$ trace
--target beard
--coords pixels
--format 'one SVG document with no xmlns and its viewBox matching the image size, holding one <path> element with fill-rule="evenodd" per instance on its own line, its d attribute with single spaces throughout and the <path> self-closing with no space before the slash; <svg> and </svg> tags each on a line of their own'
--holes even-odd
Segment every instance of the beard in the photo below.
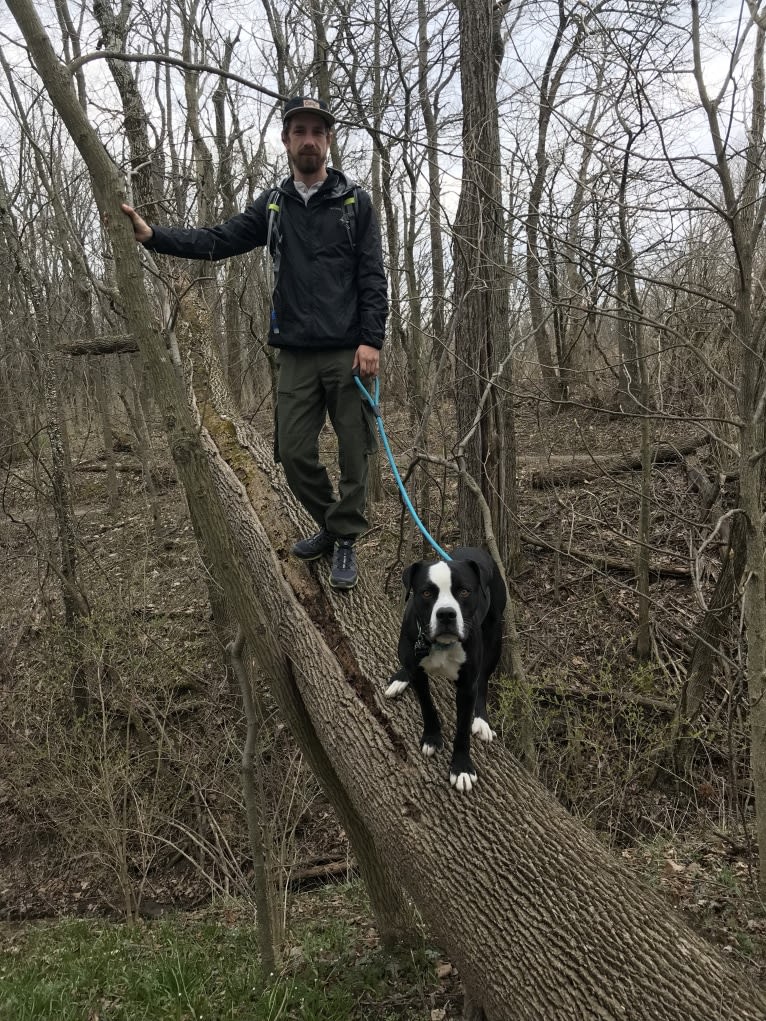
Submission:
<svg viewBox="0 0 766 1021">
<path fill-rule="evenodd" d="M 301 173 L 312 173 L 320 170 L 324 161 L 320 154 L 315 152 L 299 152 L 294 158 L 294 164 Z"/>
</svg>

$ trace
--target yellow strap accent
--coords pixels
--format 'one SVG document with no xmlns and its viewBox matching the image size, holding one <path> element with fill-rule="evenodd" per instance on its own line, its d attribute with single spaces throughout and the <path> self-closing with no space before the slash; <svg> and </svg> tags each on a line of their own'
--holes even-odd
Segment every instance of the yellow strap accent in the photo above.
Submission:
<svg viewBox="0 0 766 1021">
<path fill-rule="evenodd" d="M 350 205 L 355 203 L 355 199 L 352 195 L 344 200 L 344 205 Z"/>
<path fill-rule="evenodd" d="M 270 211 L 271 210 L 278 212 L 280 211 L 280 209 L 279 205 L 273 203 L 269 203 L 267 207 Z"/>
</svg>

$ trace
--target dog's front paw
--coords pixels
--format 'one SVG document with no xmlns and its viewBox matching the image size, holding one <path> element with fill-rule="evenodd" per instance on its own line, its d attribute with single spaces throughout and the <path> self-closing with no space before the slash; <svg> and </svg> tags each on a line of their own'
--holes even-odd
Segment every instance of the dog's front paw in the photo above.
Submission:
<svg viewBox="0 0 766 1021">
<path fill-rule="evenodd" d="M 441 732 L 436 732 L 428 733 L 424 732 L 420 745 L 422 754 L 426 757 L 431 757 L 443 747 L 443 738 Z"/>
<path fill-rule="evenodd" d="M 498 735 L 493 731 L 487 720 L 478 716 L 474 719 L 472 726 L 472 734 L 485 742 L 492 742 Z"/>
<path fill-rule="evenodd" d="M 385 698 L 396 698 L 406 690 L 409 685 L 409 681 L 405 670 L 401 669 L 393 674 L 389 680 L 389 684 L 385 691 Z"/>
<path fill-rule="evenodd" d="M 460 755 L 453 758 L 450 767 L 450 785 L 461 792 L 470 792 L 477 781 L 477 775 L 476 770 L 469 756 L 467 755 Z"/>
</svg>

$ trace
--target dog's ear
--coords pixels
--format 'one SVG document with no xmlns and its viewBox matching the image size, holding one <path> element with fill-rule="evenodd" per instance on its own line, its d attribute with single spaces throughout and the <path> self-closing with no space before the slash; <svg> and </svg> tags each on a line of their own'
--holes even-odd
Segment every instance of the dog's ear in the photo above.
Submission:
<svg viewBox="0 0 766 1021">
<path fill-rule="evenodd" d="M 466 561 L 476 573 L 478 577 L 481 591 L 484 596 L 488 598 L 489 592 L 489 587 L 492 576 L 492 567 L 483 560 L 470 559 Z"/>
<path fill-rule="evenodd" d="M 412 589 L 412 585 L 416 571 L 419 566 L 420 562 L 414 562 L 405 569 L 402 575 L 402 581 L 405 591 L 405 600 L 408 599 Z"/>
</svg>

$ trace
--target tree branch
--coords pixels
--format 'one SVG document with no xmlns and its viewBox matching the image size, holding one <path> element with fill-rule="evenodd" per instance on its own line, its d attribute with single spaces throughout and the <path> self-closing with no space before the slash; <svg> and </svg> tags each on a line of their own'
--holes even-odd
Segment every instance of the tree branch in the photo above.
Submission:
<svg viewBox="0 0 766 1021">
<path fill-rule="evenodd" d="M 192 62 L 165 54 L 130 54 L 122 51 L 102 50 L 85 54 L 69 62 L 65 66 L 70 73 L 74 74 L 85 64 L 98 60 L 120 60 L 132 63 L 152 63 L 169 65 L 190 71 L 207 73 L 234 81 L 262 94 L 285 103 L 289 97 L 255 83 L 253 80 L 212 65 Z"/>
</svg>

